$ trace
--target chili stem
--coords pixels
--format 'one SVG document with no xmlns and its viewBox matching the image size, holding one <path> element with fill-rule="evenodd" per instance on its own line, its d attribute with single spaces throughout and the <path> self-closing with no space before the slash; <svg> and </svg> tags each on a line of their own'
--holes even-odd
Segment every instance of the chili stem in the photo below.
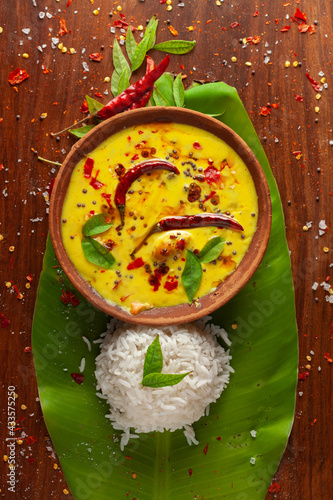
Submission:
<svg viewBox="0 0 333 500">
<path fill-rule="evenodd" d="M 59 166 L 63 165 L 61 163 L 52 161 L 44 158 L 40 156 L 39 156 L 36 158 L 40 161 L 51 164 Z"/>
<path fill-rule="evenodd" d="M 77 125 L 78 125 L 87 121 L 91 118 L 97 115 L 96 114 L 95 112 L 94 114 L 90 114 L 86 117 L 79 121 L 74 124 L 73 124 L 62 130 L 55 133 L 50 132 L 50 136 L 55 137 L 53 136 L 57 136 L 71 129 Z"/>
</svg>

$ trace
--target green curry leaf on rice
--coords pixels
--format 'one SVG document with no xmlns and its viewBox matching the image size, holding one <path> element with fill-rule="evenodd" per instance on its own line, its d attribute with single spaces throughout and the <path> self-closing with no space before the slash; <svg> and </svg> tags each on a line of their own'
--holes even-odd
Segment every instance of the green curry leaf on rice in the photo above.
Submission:
<svg viewBox="0 0 333 500">
<path fill-rule="evenodd" d="M 111 269 L 115 261 L 113 255 L 102 245 L 97 241 L 90 237 L 83 237 L 81 244 L 83 252 L 87 260 L 92 263 L 106 269 Z"/>
<path fill-rule="evenodd" d="M 160 373 L 162 369 L 163 365 L 163 357 L 160 343 L 158 334 L 154 340 L 148 348 L 145 358 L 143 373 L 143 378 L 145 378 L 148 374 L 153 373 Z"/>
<path fill-rule="evenodd" d="M 112 225 L 110 218 L 107 214 L 102 213 L 96 214 L 89 218 L 85 223 L 82 228 L 82 232 L 85 237 L 98 235 L 108 230 Z"/>
<path fill-rule="evenodd" d="M 145 376 L 142 381 L 142 386 L 155 387 L 161 387 L 172 386 L 177 384 L 183 380 L 191 372 L 187 372 L 183 374 L 169 374 L 155 373 L 151 373 Z"/>
</svg>

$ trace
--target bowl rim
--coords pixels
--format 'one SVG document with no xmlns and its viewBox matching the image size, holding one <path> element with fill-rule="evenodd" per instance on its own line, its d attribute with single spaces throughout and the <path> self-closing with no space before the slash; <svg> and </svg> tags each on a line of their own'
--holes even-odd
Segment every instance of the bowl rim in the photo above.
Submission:
<svg viewBox="0 0 333 500">
<path fill-rule="evenodd" d="M 90 131 L 74 145 L 62 164 L 55 181 L 50 201 L 49 228 L 52 244 L 57 258 L 61 267 L 75 288 L 93 305 L 107 314 L 128 323 L 152 325 L 151 326 L 180 324 L 196 320 L 211 313 L 225 304 L 235 296 L 249 281 L 258 267 L 265 253 L 268 243 L 270 234 L 272 214 L 271 198 L 268 183 L 265 175 L 259 162 L 250 148 L 241 137 L 236 134 L 232 129 L 214 118 L 193 110 L 175 107 L 150 107 L 130 111 L 117 115 L 99 124 Z M 246 253 L 236 269 L 213 291 L 205 295 L 192 305 L 187 303 L 166 307 L 157 307 L 134 315 L 117 305 L 113 305 L 104 299 L 79 273 L 69 258 L 63 244 L 61 232 L 61 215 L 63 203 L 67 190 L 73 169 L 81 159 L 85 157 L 105 140 L 120 130 L 144 123 L 152 123 L 158 121 L 173 122 L 192 125 L 216 135 L 229 145 L 240 157 L 246 165 L 253 179 L 258 198 L 258 206 L 257 227 Z"/>
</svg>

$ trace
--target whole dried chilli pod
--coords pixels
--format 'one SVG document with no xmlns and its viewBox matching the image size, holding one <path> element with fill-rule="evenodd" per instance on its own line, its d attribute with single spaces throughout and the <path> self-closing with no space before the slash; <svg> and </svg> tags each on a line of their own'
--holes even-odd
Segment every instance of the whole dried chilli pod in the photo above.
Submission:
<svg viewBox="0 0 333 500">
<path fill-rule="evenodd" d="M 157 159 L 143 161 L 126 172 L 125 174 L 119 182 L 116 189 L 114 199 L 116 207 L 118 208 L 121 220 L 121 224 L 124 225 L 124 217 L 126 194 L 132 183 L 139 178 L 142 174 L 151 172 L 160 169 L 167 170 L 179 175 L 179 170 L 171 163 L 165 160 Z"/>
<path fill-rule="evenodd" d="M 238 221 L 231 217 L 222 214 L 208 213 L 191 215 L 167 217 L 162 219 L 154 225 L 142 241 L 134 250 L 131 254 L 132 258 L 135 254 L 143 245 L 152 234 L 172 230 L 179 230 L 193 228 L 213 226 L 222 229 L 230 229 L 239 231 L 243 231 L 244 229 Z"/>
<path fill-rule="evenodd" d="M 131 85 L 97 112 L 97 117 L 103 120 L 111 117 L 132 107 L 135 103 L 137 101 L 141 100 L 146 93 L 152 91 L 155 81 L 165 72 L 170 60 L 170 56 L 167 54 L 165 58 L 153 69 L 147 73 L 138 81 Z"/>
<path fill-rule="evenodd" d="M 144 107 L 149 101 L 155 81 L 165 72 L 170 60 L 170 56 L 167 54 L 160 64 L 149 71 L 138 81 L 131 85 L 120 94 L 107 103 L 103 108 L 96 113 L 91 114 L 74 124 L 75 126 L 83 123 L 95 116 L 102 120 L 109 118 L 119 113 L 129 110 Z M 50 133 L 51 136 L 56 136 L 72 128 L 73 125 L 70 126 L 56 133 Z M 148 65 L 152 66 L 151 61 Z"/>
</svg>

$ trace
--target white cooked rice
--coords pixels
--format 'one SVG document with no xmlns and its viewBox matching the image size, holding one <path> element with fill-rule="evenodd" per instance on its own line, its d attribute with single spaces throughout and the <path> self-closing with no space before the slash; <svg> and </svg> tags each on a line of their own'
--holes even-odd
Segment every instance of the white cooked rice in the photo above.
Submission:
<svg viewBox="0 0 333 500">
<path fill-rule="evenodd" d="M 146 433 L 154 431 L 174 430 L 184 428 L 184 434 L 189 444 L 198 444 L 191 424 L 204 416 L 206 407 L 218 399 L 229 381 L 230 373 L 234 371 L 230 365 L 231 357 L 228 350 L 224 350 L 217 341 L 217 335 L 229 346 L 230 342 L 225 331 L 218 326 L 208 324 L 206 319 L 179 326 L 177 330 L 173 327 L 152 327 L 126 324 L 112 318 L 101 344 L 101 352 L 96 359 L 96 368 L 97 388 L 99 397 L 107 398 L 111 411 L 106 417 L 110 419 L 114 428 L 123 432 L 120 444 L 122 450 L 131 438 L 140 437 L 129 430 L 134 429 L 136 433 Z M 142 387 L 143 368 L 146 350 L 158 334 L 164 359 L 162 373 L 183 373 L 191 371 L 179 384 L 160 388 Z"/>
</svg>

